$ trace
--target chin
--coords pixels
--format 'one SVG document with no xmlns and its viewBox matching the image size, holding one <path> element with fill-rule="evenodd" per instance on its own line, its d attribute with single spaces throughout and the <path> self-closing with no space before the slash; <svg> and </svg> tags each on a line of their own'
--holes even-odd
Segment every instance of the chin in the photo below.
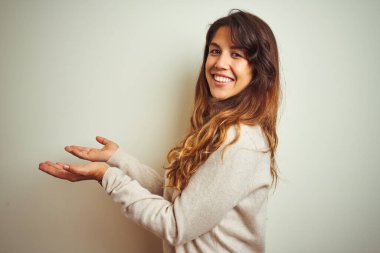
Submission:
<svg viewBox="0 0 380 253">
<path fill-rule="evenodd" d="M 224 100 L 230 98 L 228 97 L 231 97 L 226 94 L 215 93 L 211 93 L 212 96 L 215 100 L 220 101 Z"/>
</svg>

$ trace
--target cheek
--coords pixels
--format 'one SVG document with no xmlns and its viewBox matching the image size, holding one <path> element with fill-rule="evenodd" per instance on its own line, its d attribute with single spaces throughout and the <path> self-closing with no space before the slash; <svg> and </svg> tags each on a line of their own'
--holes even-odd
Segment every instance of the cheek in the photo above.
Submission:
<svg viewBox="0 0 380 253">
<path fill-rule="evenodd" d="M 207 60 L 205 66 L 205 74 L 208 85 L 210 85 L 210 83 L 212 80 L 211 69 L 212 71 L 213 66 L 212 62 Z"/>
<path fill-rule="evenodd" d="M 253 77 L 252 72 L 251 70 L 246 73 L 246 78 L 248 82 L 252 82 L 251 81 Z"/>
<path fill-rule="evenodd" d="M 208 57 L 205 64 L 206 75 L 207 74 L 208 74 L 212 67 L 212 64 L 210 59 Z"/>
<path fill-rule="evenodd" d="M 247 66 L 243 67 L 241 72 L 240 72 L 245 82 L 249 82 L 251 81 L 253 76 L 252 72 L 253 72 L 251 67 Z"/>
</svg>

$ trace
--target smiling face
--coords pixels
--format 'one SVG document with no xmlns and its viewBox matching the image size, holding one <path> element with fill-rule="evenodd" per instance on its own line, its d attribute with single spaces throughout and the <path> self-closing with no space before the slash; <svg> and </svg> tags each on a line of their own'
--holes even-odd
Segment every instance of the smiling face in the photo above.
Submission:
<svg viewBox="0 0 380 253">
<path fill-rule="evenodd" d="M 206 77 L 211 94 L 216 100 L 224 100 L 237 94 L 243 90 L 248 85 L 252 79 L 252 68 L 245 56 L 243 49 L 235 47 L 231 40 L 230 27 L 222 26 L 216 32 L 210 44 L 207 58 L 205 66 Z"/>
</svg>

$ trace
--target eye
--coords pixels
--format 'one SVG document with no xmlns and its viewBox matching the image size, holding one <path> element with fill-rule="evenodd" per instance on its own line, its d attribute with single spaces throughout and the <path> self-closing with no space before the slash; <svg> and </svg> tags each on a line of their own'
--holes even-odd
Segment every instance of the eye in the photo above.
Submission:
<svg viewBox="0 0 380 253">
<path fill-rule="evenodd" d="M 210 49 L 209 52 L 209 54 L 214 55 L 220 54 L 220 50 L 218 49 Z"/>
<path fill-rule="evenodd" d="M 241 54 L 237 53 L 233 53 L 230 55 L 234 58 L 244 58 Z"/>
</svg>

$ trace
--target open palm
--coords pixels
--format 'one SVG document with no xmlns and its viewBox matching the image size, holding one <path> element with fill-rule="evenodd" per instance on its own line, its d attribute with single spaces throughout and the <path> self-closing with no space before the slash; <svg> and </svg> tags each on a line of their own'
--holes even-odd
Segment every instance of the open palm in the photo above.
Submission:
<svg viewBox="0 0 380 253">
<path fill-rule="evenodd" d="M 54 163 L 50 161 L 46 161 L 39 164 L 39 169 L 42 171 L 55 177 L 73 182 L 87 180 L 94 180 L 101 181 L 108 167 L 107 163 L 99 162 L 94 162 L 86 164 L 81 165 L 77 165 L 58 162 Z"/>
<path fill-rule="evenodd" d="M 104 145 L 103 148 L 99 149 L 86 147 L 76 146 L 66 146 L 65 149 L 68 152 L 79 158 L 90 161 L 95 162 L 106 162 L 113 154 L 119 147 L 116 143 L 103 137 L 97 136 L 96 139 L 100 144 Z"/>
</svg>

